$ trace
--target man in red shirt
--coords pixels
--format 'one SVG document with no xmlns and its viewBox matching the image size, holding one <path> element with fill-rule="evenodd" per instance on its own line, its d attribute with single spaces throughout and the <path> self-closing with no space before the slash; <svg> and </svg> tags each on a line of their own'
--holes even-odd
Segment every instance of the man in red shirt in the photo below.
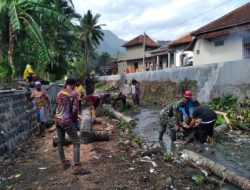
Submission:
<svg viewBox="0 0 250 190">
<path fill-rule="evenodd" d="M 88 95 L 83 98 L 86 102 L 87 100 L 88 105 L 93 107 L 92 110 L 92 117 L 96 117 L 96 110 L 99 105 L 101 101 L 100 97 L 92 95 Z"/>
</svg>

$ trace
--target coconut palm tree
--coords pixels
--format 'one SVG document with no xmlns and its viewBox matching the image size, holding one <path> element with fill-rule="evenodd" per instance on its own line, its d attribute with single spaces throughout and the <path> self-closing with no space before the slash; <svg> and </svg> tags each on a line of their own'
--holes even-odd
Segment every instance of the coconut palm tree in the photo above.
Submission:
<svg viewBox="0 0 250 190">
<path fill-rule="evenodd" d="M 99 45 L 100 45 L 100 41 L 103 40 L 104 32 L 103 34 L 102 29 L 101 27 L 105 25 L 103 24 L 98 24 L 98 19 L 99 19 L 101 15 L 99 14 L 97 14 L 93 16 L 92 12 L 89 9 L 86 14 L 85 13 L 82 19 L 80 19 L 80 39 L 83 43 L 85 60 L 85 68 L 87 73 L 88 67 L 90 54 L 93 50 L 95 48 Z"/>
</svg>

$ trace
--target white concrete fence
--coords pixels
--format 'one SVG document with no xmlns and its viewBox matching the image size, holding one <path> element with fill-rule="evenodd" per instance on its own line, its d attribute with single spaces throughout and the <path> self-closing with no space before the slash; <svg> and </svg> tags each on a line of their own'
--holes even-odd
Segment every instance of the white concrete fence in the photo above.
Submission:
<svg viewBox="0 0 250 190">
<path fill-rule="evenodd" d="M 187 67 L 169 68 L 163 70 L 155 71 L 151 71 L 136 73 L 126 74 L 126 79 L 129 81 L 133 79 L 140 81 L 165 81 L 169 80 L 178 83 L 185 80 L 193 80 L 197 81 L 198 91 L 197 96 L 198 100 L 202 102 L 207 101 L 215 97 L 231 94 L 239 98 L 250 97 L 250 59 L 246 60 L 221 63 Z M 113 75 L 111 76 L 104 76 L 97 78 L 101 81 L 116 81 L 120 79 L 120 75 Z"/>
</svg>

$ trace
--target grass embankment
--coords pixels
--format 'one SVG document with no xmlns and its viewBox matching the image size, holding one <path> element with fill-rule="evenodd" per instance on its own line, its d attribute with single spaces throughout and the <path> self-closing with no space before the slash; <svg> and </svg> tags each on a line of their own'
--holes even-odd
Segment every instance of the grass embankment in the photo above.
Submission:
<svg viewBox="0 0 250 190">
<path fill-rule="evenodd" d="M 110 85 L 108 83 L 102 82 L 98 82 L 95 84 L 95 88 L 101 91 L 106 90 L 110 88 Z"/>
</svg>

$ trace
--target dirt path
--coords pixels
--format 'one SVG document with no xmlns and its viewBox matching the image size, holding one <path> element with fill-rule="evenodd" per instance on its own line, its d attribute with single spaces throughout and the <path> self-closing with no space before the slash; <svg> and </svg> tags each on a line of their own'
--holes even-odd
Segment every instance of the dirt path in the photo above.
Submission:
<svg viewBox="0 0 250 190">
<path fill-rule="evenodd" d="M 113 119 L 105 119 L 106 122 L 100 125 L 95 125 L 94 131 L 105 131 L 110 133 L 112 139 L 107 142 L 95 142 L 87 145 L 81 144 L 81 162 L 83 166 L 91 169 L 92 173 L 88 175 L 76 176 L 72 174 L 73 170 L 72 168 L 65 171 L 62 170 L 62 166 L 59 160 L 57 149 L 52 146 L 52 140 L 55 133 L 46 132 L 46 138 L 41 138 L 33 137 L 18 149 L 11 153 L 5 155 L 1 158 L 0 167 L 0 189 L 8 190 L 12 189 L 19 190 L 55 190 L 59 189 L 64 190 L 71 190 L 78 189 L 84 190 L 133 189 L 176 189 L 216 189 L 215 185 L 205 183 L 201 185 L 197 185 L 191 180 L 192 176 L 201 172 L 190 167 L 182 167 L 172 164 L 164 162 L 160 155 L 151 158 L 158 165 L 154 168 L 151 163 L 140 162 L 142 149 L 139 144 L 131 143 L 128 140 L 132 134 L 120 133 L 117 128 L 118 121 Z M 67 158 L 72 159 L 72 145 L 65 148 Z M 152 168 L 156 169 L 154 173 L 149 173 Z"/>
</svg>

